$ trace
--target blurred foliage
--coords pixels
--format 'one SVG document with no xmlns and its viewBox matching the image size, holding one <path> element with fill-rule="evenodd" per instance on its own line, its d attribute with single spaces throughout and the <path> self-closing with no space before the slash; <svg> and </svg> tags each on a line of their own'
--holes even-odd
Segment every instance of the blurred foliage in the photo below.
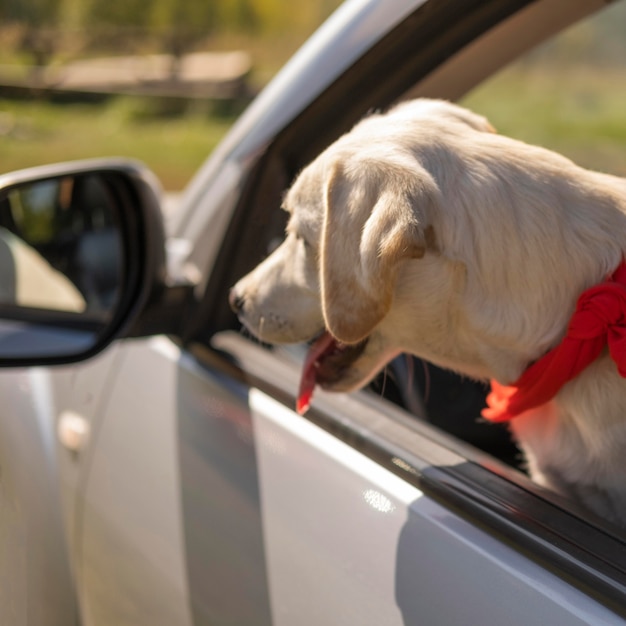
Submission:
<svg viewBox="0 0 626 626">
<path fill-rule="evenodd" d="M 21 237 L 31 245 L 49 241 L 54 231 L 55 203 L 58 196 L 59 185 L 58 181 L 46 181 L 41 184 L 10 191 L 8 198 L 12 215 Z"/>
<path fill-rule="evenodd" d="M 150 166 L 167 190 L 177 190 L 183 187 L 231 126 L 237 113 L 224 110 L 223 103 L 191 102 L 184 114 L 163 119 L 159 100 L 136 97 L 118 97 L 103 103 L 85 103 L 59 104 L 42 100 L 20 101 L 0 100 L 0 173 L 38 165 L 70 160 L 108 156 L 120 156 L 138 159 Z"/>
<path fill-rule="evenodd" d="M 588 68 L 556 71 L 549 66 L 519 64 L 504 71 L 477 88 L 462 100 L 462 104 L 486 116 L 499 132 L 533 144 L 540 145 L 564 154 L 582 166 L 626 177 L 626 118 L 624 114 L 626 97 L 626 70 Z"/>
<path fill-rule="evenodd" d="M 305 0 L 288 7 L 280 0 L 0 0 L 0 61 L 5 75 L 20 77 L 32 69 L 32 64 L 45 66 L 83 57 L 169 52 L 175 58 L 172 71 L 176 71 L 176 58 L 189 51 L 245 49 L 253 59 L 252 90 L 262 87 L 287 59 L 339 4 L 342 0 Z M 232 124 L 246 102 L 210 101 L 122 96 L 98 103 L 76 102 L 62 104 L 42 99 L 22 100 L 0 99 L 0 172 L 53 162 L 110 155 L 126 156 L 144 161 L 156 172 L 167 190 L 181 189 Z M 71 141 L 77 137 L 90 140 Z"/>
<path fill-rule="evenodd" d="M 616 0 L 612 3 L 607 1 L 606 7 L 591 17 L 582 21 L 566 30 L 557 37 L 542 45 L 524 58 L 527 65 L 545 64 L 575 67 L 581 64 L 588 65 L 622 65 L 626 56 L 626 0 Z"/>
<path fill-rule="evenodd" d="M 626 0 L 620 0 L 591 17 L 567 29 L 556 37 L 532 51 L 480 85 L 464 98 L 463 104 L 487 116 L 499 132 L 558 151 L 585 167 L 626 176 L 626 120 L 624 105 L 626 94 Z"/>
<path fill-rule="evenodd" d="M 264 37 L 287 33 L 302 38 L 311 32 L 340 4 L 340 0 L 300 0 L 297 6 L 287 8 L 283 0 L 16 0 L 0 0 L 0 54 L 21 53 L 37 64 L 45 65 L 60 57 L 102 53 L 169 52 L 177 57 L 191 50 L 210 47 L 213 38 L 225 34 Z"/>
<path fill-rule="evenodd" d="M 253 82 L 260 88 L 337 5 L 340 0 L 303 0 L 288 8 L 282 0 L 101 0 L 0 0 L 0 64 L 10 61 L 53 63 L 80 56 L 168 51 L 178 55 L 187 50 L 247 50 L 253 59 Z M 560 151 L 585 166 L 626 175 L 626 118 L 623 113 L 626 93 L 626 0 L 620 0 L 595 16 L 571 28 L 479 86 L 466 96 L 464 103 L 487 116 L 501 132 Z M 101 104 L 0 100 L 0 172 L 63 160 L 111 155 L 130 156 L 147 162 L 169 190 L 181 189 L 232 124 L 242 103 L 116 97 Z"/>
</svg>

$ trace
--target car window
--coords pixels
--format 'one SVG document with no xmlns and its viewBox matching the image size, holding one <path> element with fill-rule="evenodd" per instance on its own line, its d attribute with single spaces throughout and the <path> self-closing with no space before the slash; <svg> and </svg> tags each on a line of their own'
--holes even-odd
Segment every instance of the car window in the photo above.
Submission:
<svg viewBox="0 0 626 626">
<path fill-rule="evenodd" d="M 617 155 L 605 169 L 619 173 L 624 161 L 620 157 L 619 132 L 594 132 L 603 126 L 593 115 L 594 105 L 606 113 L 613 123 L 620 123 L 618 96 L 610 93 L 610 72 L 619 72 L 620 53 L 608 46 L 580 46 L 580 55 L 594 53 L 599 60 L 613 58 L 606 62 L 604 81 L 595 80 L 585 87 L 583 77 L 595 75 L 591 65 L 583 67 L 581 56 L 570 58 L 569 48 L 596 24 L 607 24 L 620 36 L 626 29 L 615 29 L 613 23 L 625 15 L 625 2 L 561 34 L 468 92 L 470 86 L 459 84 L 455 77 L 463 78 L 465 70 L 458 67 L 446 75 L 433 67 L 428 45 L 441 52 L 442 42 L 425 42 L 415 54 L 423 56 L 420 63 L 405 61 L 406 67 L 394 68 L 401 57 L 391 46 L 403 37 L 415 47 L 415 35 L 423 25 L 417 10 L 414 21 L 407 21 L 401 26 L 406 32 L 391 32 L 387 39 L 349 70 L 281 133 L 265 151 L 248 178 L 219 259 L 222 263 L 208 287 L 199 331 L 209 343 L 215 330 L 242 330 L 236 318 L 226 307 L 211 308 L 211 302 L 226 302 L 228 288 L 265 257 L 282 238 L 286 215 L 279 209 L 284 192 L 300 169 L 326 146 L 372 108 L 370 100 L 347 99 L 347 90 L 376 99 L 375 108 L 384 109 L 409 94 L 453 99 L 463 96 L 462 103 L 487 116 L 500 132 L 550 147 L 576 158 L 575 148 L 588 159 L 592 156 L 584 150 L 586 136 L 604 139 L 596 154 Z M 440 369 L 420 359 L 402 356 L 389 364 L 364 393 L 389 407 L 387 414 L 390 420 L 396 419 L 398 405 L 419 428 L 432 425 L 471 446 L 462 448 L 469 459 L 482 463 L 482 453 L 474 455 L 466 450 L 479 449 L 523 472 L 521 457 L 505 427 L 484 424 L 478 419 L 486 394 L 486 386 Z M 561 63 L 569 63 L 570 85 L 576 86 L 568 94 L 559 89 L 542 90 L 541 81 L 551 81 L 547 70 L 566 75 Z M 275 354 L 291 360 L 293 370 L 300 369 L 305 347 L 276 348 L 265 346 Z M 448 57 L 453 61 L 475 42 L 458 38 Z M 568 98 L 587 115 L 575 125 L 573 112 L 566 117 Z M 537 41 L 521 29 L 516 49 L 526 49 Z M 595 84 L 601 86 L 608 99 L 588 95 L 587 88 Z M 530 107 L 532 102 L 544 118 L 540 125 Z M 552 130 L 549 138 L 538 136 L 540 126 Z M 488 36 L 490 25 L 480 22 L 480 26 Z M 366 70 L 375 66 L 377 81 Z M 551 3 L 530 3 L 531 8 Z M 404 51 L 404 40 L 398 45 Z"/>
<path fill-rule="evenodd" d="M 462 99 L 461 103 L 487 116 L 500 132 L 561 151 L 573 158 L 585 156 L 581 164 L 601 169 L 600 162 L 609 171 L 624 171 L 626 159 L 620 158 L 620 134 L 610 129 L 621 127 L 626 133 L 626 121 L 620 119 L 620 88 L 614 85 L 626 43 L 626 2 L 620 3 L 567 29 L 486 80 Z M 370 392 L 404 408 L 416 419 L 428 422 L 521 470 L 520 455 L 505 427 L 484 423 L 477 418 L 484 405 L 487 386 L 436 367 L 420 359 L 403 355 L 388 365 L 368 388 Z M 308 122 L 305 115 L 278 138 L 258 167 L 248 193 L 241 202 L 246 206 L 246 222 L 255 228 L 239 227 L 236 236 L 236 248 L 247 253 L 235 255 L 229 263 L 230 276 L 224 284 L 231 285 L 267 255 L 283 237 L 286 216 L 279 208 L 284 191 L 301 168 L 313 157 L 311 143 L 316 153 L 337 137 L 335 129 L 326 123 L 326 134 L 318 132 L 319 122 Z M 349 128 L 358 110 L 357 104 L 338 94 L 342 107 L 331 107 L 334 116 L 345 121 L 344 131 Z M 405 90 L 378 103 L 382 109 L 404 94 L 414 93 L 413 85 L 407 84 Z M 305 349 L 300 346 L 281 350 L 300 363 Z M 228 311 L 216 324 L 240 328 Z M 445 96 L 445 88 L 438 87 L 431 93 L 420 93 L 418 84 L 418 95 Z M 310 114 L 314 116 L 320 105 L 316 102 Z M 589 141 L 595 145 L 593 153 L 588 149 Z M 531 45 L 525 39 L 519 47 Z M 594 72 L 594 67 L 602 67 L 602 72 Z M 615 41 L 609 44 L 609 33 Z"/>
<path fill-rule="evenodd" d="M 509 18 L 463 9 L 456 3 L 436 2 L 427 13 L 418 10 L 379 42 L 324 91 L 261 150 L 247 155 L 243 192 L 236 198 L 228 229 L 197 313 L 188 325 L 191 348 L 209 366 L 217 360 L 236 361 L 242 379 L 295 409 L 298 379 L 307 346 L 276 347 L 264 345 L 245 331 L 227 304 L 229 288 L 267 256 L 282 239 L 287 215 L 279 209 L 285 192 L 301 168 L 368 112 L 416 95 L 458 100 L 490 118 L 501 132 L 567 153 L 572 148 L 549 139 L 537 137 L 537 124 L 521 100 L 548 96 L 534 93 L 537 83 L 523 80 L 521 72 L 541 73 L 540 64 L 558 49 L 560 37 L 572 38 L 570 30 L 501 71 L 508 61 L 599 6 L 595 2 L 577 2 L 571 11 L 561 11 L 564 5 L 550 0 L 531 2 L 519 12 L 514 3 L 494 2 L 488 5 L 495 12 L 510 8 Z M 580 588 L 597 590 L 599 598 L 623 601 L 623 533 L 569 501 L 536 487 L 524 474 L 523 459 L 504 426 L 482 424 L 479 418 L 487 387 L 410 357 L 402 356 L 385 368 L 366 390 L 353 394 L 321 394 L 306 417 L 427 492 L 534 557 L 561 575 L 571 577 Z M 588 126 L 569 123 L 560 135 L 570 142 L 576 136 L 584 150 L 584 139 L 593 133 L 593 114 L 587 115 Z M 431 21 L 458 24 L 474 20 L 469 36 L 452 27 L 439 37 L 427 38 L 436 31 Z M 568 96 L 557 91 L 553 99 L 542 102 L 540 110 L 553 105 L 553 119 L 558 121 Z M 606 132 L 604 154 L 621 149 L 619 133 Z M 599 18 L 612 23 L 611 12 L 619 8 L 623 16 L 625 1 L 574 28 L 581 28 Z M 507 81 L 517 72 L 517 94 L 508 93 Z M 572 67 L 572 85 L 593 73 L 588 68 L 577 76 Z M 498 90 L 513 102 L 510 108 L 498 101 Z M 611 162 L 612 171 L 621 172 L 619 156 Z M 502 57 L 497 56 L 504 41 L 511 44 Z M 480 67 L 468 65 L 468 59 L 483 62 Z M 406 56 L 412 48 L 417 59 Z M 613 120 L 620 120 L 611 105 Z"/>
</svg>

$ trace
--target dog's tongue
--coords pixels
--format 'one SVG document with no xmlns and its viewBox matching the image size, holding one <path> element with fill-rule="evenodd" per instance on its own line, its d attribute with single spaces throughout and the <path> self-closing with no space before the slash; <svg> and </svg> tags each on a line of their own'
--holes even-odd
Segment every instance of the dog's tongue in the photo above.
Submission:
<svg viewBox="0 0 626 626">
<path fill-rule="evenodd" d="M 336 342 L 328 332 L 324 332 L 309 348 L 303 365 L 296 407 L 298 414 L 303 415 L 308 410 L 316 383 L 317 378 L 317 369 L 319 361 L 323 354 L 327 352 L 333 348 Z"/>
</svg>

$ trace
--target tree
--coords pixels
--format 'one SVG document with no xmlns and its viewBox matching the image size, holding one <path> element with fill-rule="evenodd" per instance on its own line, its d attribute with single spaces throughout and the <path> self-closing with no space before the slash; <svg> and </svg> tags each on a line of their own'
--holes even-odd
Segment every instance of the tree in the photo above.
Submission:
<svg viewBox="0 0 626 626">
<path fill-rule="evenodd" d="M 181 60 L 183 55 L 194 47 L 197 43 L 219 28 L 219 8 L 217 0 L 208 1 L 204 0 L 159 0 L 153 4 L 150 20 L 152 30 L 159 38 L 165 51 L 172 55 L 171 77 L 175 79 L 178 75 Z"/>
<path fill-rule="evenodd" d="M 12 23 L 22 27 L 19 48 L 33 58 L 35 66 L 42 67 L 49 63 L 55 51 L 58 40 L 55 36 L 55 32 L 62 0 L 32 0 L 25 2 L 18 0 L 7 0 L 1 4 L 0 15 L 4 24 Z"/>
</svg>

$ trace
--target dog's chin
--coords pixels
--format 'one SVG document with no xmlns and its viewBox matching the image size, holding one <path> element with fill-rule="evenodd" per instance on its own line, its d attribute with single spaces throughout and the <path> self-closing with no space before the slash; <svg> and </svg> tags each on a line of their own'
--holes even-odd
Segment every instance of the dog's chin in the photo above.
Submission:
<svg viewBox="0 0 626 626">
<path fill-rule="evenodd" d="M 319 386 L 326 391 L 335 392 L 343 392 L 347 393 L 361 389 L 374 377 L 374 373 L 370 376 L 364 376 L 362 372 L 351 370 L 346 370 L 342 375 L 342 377 L 332 382 L 322 382 Z"/>
<path fill-rule="evenodd" d="M 313 337 L 319 334 L 319 322 L 314 320 L 305 325 L 301 321 L 298 325 L 291 323 L 289 319 L 272 314 L 258 317 L 250 316 L 240 313 L 238 316 L 239 321 L 250 335 L 262 342 L 267 344 L 278 345 L 286 345 L 297 344 L 309 341 Z"/>
<path fill-rule="evenodd" d="M 357 390 L 365 386 L 374 375 L 369 376 L 365 374 L 356 367 L 347 367 L 342 370 L 335 378 L 327 380 L 319 380 L 318 385 L 326 391 L 337 392 L 349 392 Z"/>
<path fill-rule="evenodd" d="M 357 344 L 349 345 L 333 341 L 330 347 L 316 362 L 316 383 L 325 390 L 334 391 L 348 391 L 358 388 L 362 377 L 357 366 L 368 343 L 368 337 Z"/>
<path fill-rule="evenodd" d="M 374 334 L 356 344 L 348 345 L 335 342 L 330 350 L 319 359 L 316 366 L 316 384 L 326 391 L 339 392 L 350 392 L 360 389 L 369 383 L 390 358 L 384 358 L 377 348 L 380 342 L 378 337 Z"/>
</svg>

